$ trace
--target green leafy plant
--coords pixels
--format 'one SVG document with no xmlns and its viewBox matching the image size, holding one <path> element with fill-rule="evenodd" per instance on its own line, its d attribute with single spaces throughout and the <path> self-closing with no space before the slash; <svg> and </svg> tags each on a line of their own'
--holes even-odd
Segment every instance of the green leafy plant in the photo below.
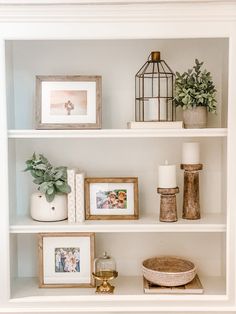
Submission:
<svg viewBox="0 0 236 314">
<path fill-rule="evenodd" d="M 199 62 L 196 58 L 195 60 L 195 66 L 182 74 L 176 71 L 175 92 L 175 99 L 176 106 L 182 106 L 183 110 L 190 109 L 193 107 L 202 106 L 207 107 L 208 112 L 216 113 L 216 91 L 215 86 L 212 79 L 211 73 L 206 70 L 202 70 L 203 62 Z"/>
<path fill-rule="evenodd" d="M 26 161 L 26 169 L 23 171 L 30 171 L 30 172 L 34 179 L 33 182 L 38 185 L 39 185 L 38 189 L 43 195 L 44 193 L 48 202 L 52 202 L 56 194 L 66 194 L 70 193 L 71 189 L 67 182 L 67 167 L 53 167 L 47 159 L 41 154 L 37 155 L 34 153 L 30 159 Z"/>
</svg>

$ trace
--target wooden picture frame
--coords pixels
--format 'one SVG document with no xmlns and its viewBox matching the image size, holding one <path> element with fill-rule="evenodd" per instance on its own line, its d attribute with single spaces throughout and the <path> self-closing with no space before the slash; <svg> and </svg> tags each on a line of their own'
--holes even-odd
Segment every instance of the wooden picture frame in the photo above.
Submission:
<svg viewBox="0 0 236 314">
<path fill-rule="evenodd" d="M 82 76 L 78 75 L 70 76 L 50 75 L 48 76 L 36 76 L 36 129 L 97 129 L 101 128 L 101 114 L 102 76 Z"/>
<path fill-rule="evenodd" d="M 73 232 L 71 233 L 42 233 L 38 234 L 38 246 L 39 268 L 39 288 L 77 288 L 79 287 L 84 288 L 95 287 L 95 282 L 92 274 L 94 265 L 95 235 L 94 233 L 81 232 L 77 233 Z M 63 259 L 61 258 L 63 253 Z"/>
<path fill-rule="evenodd" d="M 138 177 L 119 177 L 109 178 L 101 177 L 99 178 L 85 178 L 85 220 L 133 220 L 139 218 L 138 185 Z M 119 198 L 122 196 L 122 199 Z"/>
</svg>

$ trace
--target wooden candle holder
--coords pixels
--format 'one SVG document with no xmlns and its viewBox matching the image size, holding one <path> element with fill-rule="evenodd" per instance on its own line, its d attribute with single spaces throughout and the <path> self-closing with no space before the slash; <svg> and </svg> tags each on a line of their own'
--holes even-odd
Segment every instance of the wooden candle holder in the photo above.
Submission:
<svg viewBox="0 0 236 314">
<path fill-rule="evenodd" d="M 178 220 L 177 213 L 176 194 L 179 193 L 179 188 L 177 187 L 175 188 L 158 188 L 157 191 L 160 195 L 161 193 L 160 210 L 160 215 L 159 220 L 163 222 L 174 222 Z"/>
<path fill-rule="evenodd" d="M 200 216 L 199 187 L 199 170 L 203 170 L 203 165 L 201 164 L 181 164 L 181 169 L 185 170 L 184 171 L 184 190 L 183 209 L 183 213 L 182 218 L 191 220 L 200 219 L 201 215 Z"/>
</svg>

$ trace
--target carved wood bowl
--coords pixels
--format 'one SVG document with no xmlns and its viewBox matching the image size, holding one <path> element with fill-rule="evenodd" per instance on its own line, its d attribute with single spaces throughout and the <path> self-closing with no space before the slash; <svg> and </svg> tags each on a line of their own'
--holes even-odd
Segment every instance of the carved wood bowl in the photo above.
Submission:
<svg viewBox="0 0 236 314">
<path fill-rule="evenodd" d="M 192 262 L 178 258 L 174 257 L 162 256 L 164 257 L 158 257 L 150 258 L 144 261 L 142 265 L 143 272 L 143 276 L 149 281 L 157 285 L 169 287 L 185 285 L 193 280 L 196 274 L 196 267 Z"/>
</svg>

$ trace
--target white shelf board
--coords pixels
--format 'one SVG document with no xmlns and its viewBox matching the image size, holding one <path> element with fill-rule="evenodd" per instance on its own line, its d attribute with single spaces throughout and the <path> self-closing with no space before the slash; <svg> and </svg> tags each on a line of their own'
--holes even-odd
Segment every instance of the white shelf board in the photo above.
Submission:
<svg viewBox="0 0 236 314">
<path fill-rule="evenodd" d="M 97 220 L 97 221 L 88 220 L 81 224 L 70 224 L 67 220 L 60 222 L 38 222 L 33 220 L 29 217 L 20 216 L 16 218 L 10 226 L 10 233 L 28 233 L 51 232 L 80 232 L 84 231 L 89 232 L 100 232 L 104 233 L 108 232 L 112 233 L 119 232 L 192 232 L 226 232 L 226 227 L 225 216 L 220 214 L 204 214 L 200 220 L 187 220 L 179 218 L 178 222 L 168 223 L 160 222 L 158 216 L 144 216 L 137 220 L 126 220 L 106 221 L 108 220 L 101 221 Z"/>
<path fill-rule="evenodd" d="M 11 302 L 35 302 L 39 301 L 50 302 L 73 302 L 80 301 L 78 302 L 87 301 L 91 302 L 114 301 L 154 301 L 158 300 L 162 301 L 199 300 L 215 300 L 217 301 L 226 299 L 225 278 L 221 277 L 209 277 L 199 276 L 204 289 L 204 293 L 199 295 L 170 295 L 144 294 L 143 289 L 143 280 L 141 276 L 118 276 L 118 278 L 113 282 L 116 288 L 113 295 L 103 295 L 103 296 L 96 294 L 94 288 L 64 288 L 56 289 L 52 288 L 48 289 L 38 288 L 38 281 L 36 277 L 20 278 L 14 279 L 12 283 Z"/>
<path fill-rule="evenodd" d="M 111 129 L 89 130 L 35 130 L 31 129 L 21 130 L 12 130 L 14 129 L 8 131 L 8 139 L 26 139 L 30 138 L 34 139 L 59 138 L 154 138 L 158 137 L 162 138 L 167 137 L 227 137 L 227 128 L 206 128 L 204 129 L 140 129 Z"/>
</svg>

